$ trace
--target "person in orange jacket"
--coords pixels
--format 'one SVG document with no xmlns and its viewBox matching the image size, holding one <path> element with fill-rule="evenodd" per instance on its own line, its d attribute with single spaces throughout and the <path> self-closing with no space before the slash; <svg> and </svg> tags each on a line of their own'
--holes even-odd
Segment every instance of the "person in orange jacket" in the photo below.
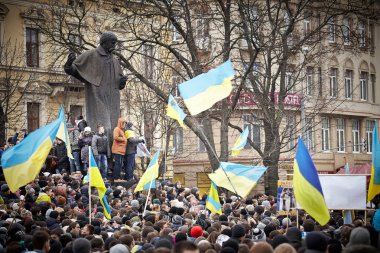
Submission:
<svg viewBox="0 0 380 253">
<path fill-rule="evenodd" d="M 127 139 L 125 138 L 124 131 L 126 124 L 126 120 L 122 118 L 119 118 L 118 121 L 117 127 L 114 128 L 113 135 L 112 154 L 113 152 L 115 163 L 113 173 L 113 179 L 116 180 L 120 180 L 121 178 L 121 171 L 123 158 L 125 154 L 127 142 Z"/>
</svg>

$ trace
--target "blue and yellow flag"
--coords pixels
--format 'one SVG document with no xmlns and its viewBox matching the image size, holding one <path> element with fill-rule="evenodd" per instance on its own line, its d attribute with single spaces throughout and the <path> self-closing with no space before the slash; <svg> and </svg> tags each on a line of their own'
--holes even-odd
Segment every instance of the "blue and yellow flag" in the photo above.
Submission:
<svg viewBox="0 0 380 253">
<path fill-rule="evenodd" d="M 318 222 L 319 224 L 324 225 L 330 220 L 329 212 L 325 201 L 324 196 L 319 179 L 315 166 L 301 137 L 299 137 L 298 145 L 294 162 L 294 170 L 293 181 L 295 197 L 298 204 Z"/>
<path fill-rule="evenodd" d="M 181 127 L 185 128 L 185 126 L 183 121 L 186 116 L 187 116 L 183 111 L 178 105 L 173 96 L 170 93 L 167 108 L 167 116 L 168 116 L 173 119 L 177 120 Z"/>
<path fill-rule="evenodd" d="M 153 157 L 148 166 L 145 172 L 140 179 L 134 191 L 135 192 L 141 191 L 144 190 L 149 190 L 151 185 L 155 184 L 155 180 L 158 176 L 159 172 L 159 166 L 158 162 L 160 151 L 161 150 L 158 150 Z"/>
<path fill-rule="evenodd" d="M 380 193 L 380 144 L 378 136 L 377 123 L 376 121 L 373 132 L 372 149 L 372 162 L 371 175 L 368 192 L 368 201 L 371 201 L 376 195 Z"/>
<path fill-rule="evenodd" d="M 249 132 L 249 128 L 247 126 L 241 134 L 240 134 L 231 150 L 232 151 L 231 154 L 232 157 L 236 157 L 245 146 L 246 145 Z"/>
<path fill-rule="evenodd" d="M 58 117 L 59 118 L 61 119 L 61 123 L 58 131 L 56 137 L 57 138 L 61 139 L 65 143 L 67 151 L 67 155 L 70 159 L 74 159 L 72 155 L 70 140 L 69 138 L 68 131 L 65 119 L 63 106 L 61 104 L 60 111 Z"/>
<path fill-rule="evenodd" d="M 216 68 L 209 71 L 209 72 L 199 75 L 194 78 L 183 83 L 178 86 L 181 96 L 184 100 L 186 106 L 191 114 L 191 115 L 195 115 L 210 108 L 217 102 L 229 96 L 233 88 L 231 81 L 235 74 L 233 66 L 230 59 Z"/>
<path fill-rule="evenodd" d="M 220 203 L 219 198 L 218 192 L 216 184 L 212 181 L 211 182 L 210 191 L 206 201 L 206 208 L 210 210 L 211 213 L 216 213 L 221 215 L 222 213 L 222 207 Z"/>
<path fill-rule="evenodd" d="M 219 168 L 213 173 L 208 175 L 211 180 L 219 187 L 222 187 L 232 192 L 237 194 L 243 198 L 245 198 L 252 190 L 256 186 L 257 182 L 268 168 L 261 166 L 248 166 L 237 164 L 225 162 L 221 162 Z"/>
<path fill-rule="evenodd" d="M 5 178 L 10 190 L 14 192 L 35 179 L 39 173 L 52 147 L 62 120 L 62 118 L 58 118 L 53 122 L 30 133 L 23 141 L 11 148 L 5 151 L 2 155 L 1 161 Z"/>
<path fill-rule="evenodd" d="M 106 197 L 106 193 L 107 189 L 106 190 L 105 184 L 98 168 L 94 157 L 92 151 L 91 146 L 89 149 L 89 168 L 87 180 L 90 182 L 90 187 L 96 187 L 98 191 L 99 196 L 99 200 L 104 209 L 104 215 L 107 219 L 111 219 L 111 210 Z"/>
</svg>

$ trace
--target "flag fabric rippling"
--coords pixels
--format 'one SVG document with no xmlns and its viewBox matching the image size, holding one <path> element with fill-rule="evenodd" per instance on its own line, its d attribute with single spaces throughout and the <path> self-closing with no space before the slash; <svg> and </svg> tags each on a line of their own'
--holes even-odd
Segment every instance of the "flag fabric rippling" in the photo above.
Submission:
<svg viewBox="0 0 380 253">
<path fill-rule="evenodd" d="M 182 98 L 184 99 L 184 102 L 191 115 L 195 115 L 210 108 L 217 102 L 229 96 L 233 88 L 231 81 L 235 74 L 233 66 L 230 60 L 229 60 L 206 73 L 197 76 L 192 79 L 180 84 L 178 87 Z"/>
<path fill-rule="evenodd" d="M 247 126 L 241 134 L 240 134 L 235 143 L 233 147 L 232 148 L 231 156 L 234 157 L 238 156 L 238 155 L 240 152 L 245 146 L 246 145 L 249 132 L 249 130 Z"/>
<path fill-rule="evenodd" d="M 298 143 L 298 145 L 294 162 L 294 170 L 293 181 L 295 197 L 298 204 L 318 222 L 322 225 L 325 225 L 330 219 L 329 212 L 325 201 L 323 191 L 319 179 L 317 171 L 308 151 L 300 136 Z"/>
<path fill-rule="evenodd" d="M 159 166 L 158 162 L 159 158 L 160 150 L 158 150 L 153 157 L 148 166 L 145 172 L 140 179 L 134 191 L 135 192 L 141 191 L 144 190 L 149 190 L 150 186 L 155 186 L 155 180 L 158 176 L 159 172 Z"/>
<path fill-rule="evenodd" d="M 168 116 L 173 119 L 177 120 L 181 127 L 185 128 L 185 126 L 183 121 L 186 116 L 187 116 L 183 111 L 178 105 L 173 96 L 170 93 L 167 108 L 167 116 Z"/>
<path fill-rule="evenodd" d="M 60 139 L 65 143 L 67 151 L 67 155 L 70 159 L 74 159 L 74 157 L 72 155 L 70 140 L 69 138 L 68 131 L 65 119 L 63 106 L 61 105 L 59 114 L 58 116 L 61 120 L 60 126 L 58 131 L 56 137 Z"/>
<path fill-rule="evenodd" d="M 258 181 L 267 169 L 266 167 L 262 166 L 248 166 L 232 163 L 225 162 L 221 162 L 219 168 L 214 173 L 208 174 L 209 178 L 219 187 L 222 187 L 232 192 L 237 194 L 243 198 L 247 196 L 256 185 Z"/>
<path fill-rule="evenodd" d="M 211 182 L 210 191 L 206 201 L 206 208 L 212 213 L 222 214 L 222 207 L 220 203 L 219 198 L 218 192 L 216 184 L 212 181 Z"/>
<path fill-rule="evenodd" d="M 377 122 L 376 122 L 373 130 L 372 151 L 372 160 L 371 175 L 368 192 L 368 201 L 371 201 L 376 195 L 380 193 L 380 142 L 378 137 Z"/>
</svg>

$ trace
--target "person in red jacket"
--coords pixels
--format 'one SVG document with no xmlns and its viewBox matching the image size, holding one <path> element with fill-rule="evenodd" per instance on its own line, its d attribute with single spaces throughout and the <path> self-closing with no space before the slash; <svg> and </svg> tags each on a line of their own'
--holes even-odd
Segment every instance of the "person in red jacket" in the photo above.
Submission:
<svg viewBox="0 0 380 253">
<path fill-rule="evenodd" d="M 122 118 L 119 118 L 118 121 L 117 127 L 114 128 L 113 135 L 112 154 L 113 152 L 115 163 L 113 173 L 113 179 L 116 180 L 120 180 L 121 178 L 121 171 L 123 158 L 125 154 L 127 141 L 124 134 L 124 130 L 126 125 L 126 120 Z"/>
</svg>

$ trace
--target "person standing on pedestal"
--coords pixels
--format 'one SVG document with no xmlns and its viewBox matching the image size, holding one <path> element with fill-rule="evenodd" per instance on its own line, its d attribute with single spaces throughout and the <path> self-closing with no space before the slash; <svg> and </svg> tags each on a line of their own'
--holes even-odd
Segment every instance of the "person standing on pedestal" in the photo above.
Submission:
<svg viewBox="0 0 380 253">
<path fill-rule="evenodd" d="M 135 133 L 132 129 L 133 125 L 131 122 L 128 122 L 126 127 L 125 136 L 127 140 L 126 152 L 124 158 L 124 166 L 125 164 L 126 173 L 124 177 L 124 179 L 129 181 L 133 179 L 133 173 L 135 166 L 135 156 L 137 152 L 137 145 L 140 143 L 144 143 L 144 139 L 135 137 Z"/>
<path fill-rule="evenodd" d="M 104 128 L 102 125 L 98 125 L 97 129 L 97 133 L 93 136 L 92 141 L 92 148 L 95 159 L 99 169 L 101 172 L 102 176 L 105 181 L 107 180 L 107 176 L 108 166 L 107 159 L 110 158 L 111 153 L 109 144 L 107 136 L 105 135 Z"/>
<path fill-rule="evenodd" d="M 120 180 L 121 178 L 121 171 L 123 159 L 126 149 L 127 140 L 124 135 L 124 131 L 126 124 L 126 120 L 122 118 L 119 118 L 117 127 L 114 128 L 113 135 L 112 153 L 114 158 L 115 162 L 113 170 L 113 180 Z"/>
</svg>

